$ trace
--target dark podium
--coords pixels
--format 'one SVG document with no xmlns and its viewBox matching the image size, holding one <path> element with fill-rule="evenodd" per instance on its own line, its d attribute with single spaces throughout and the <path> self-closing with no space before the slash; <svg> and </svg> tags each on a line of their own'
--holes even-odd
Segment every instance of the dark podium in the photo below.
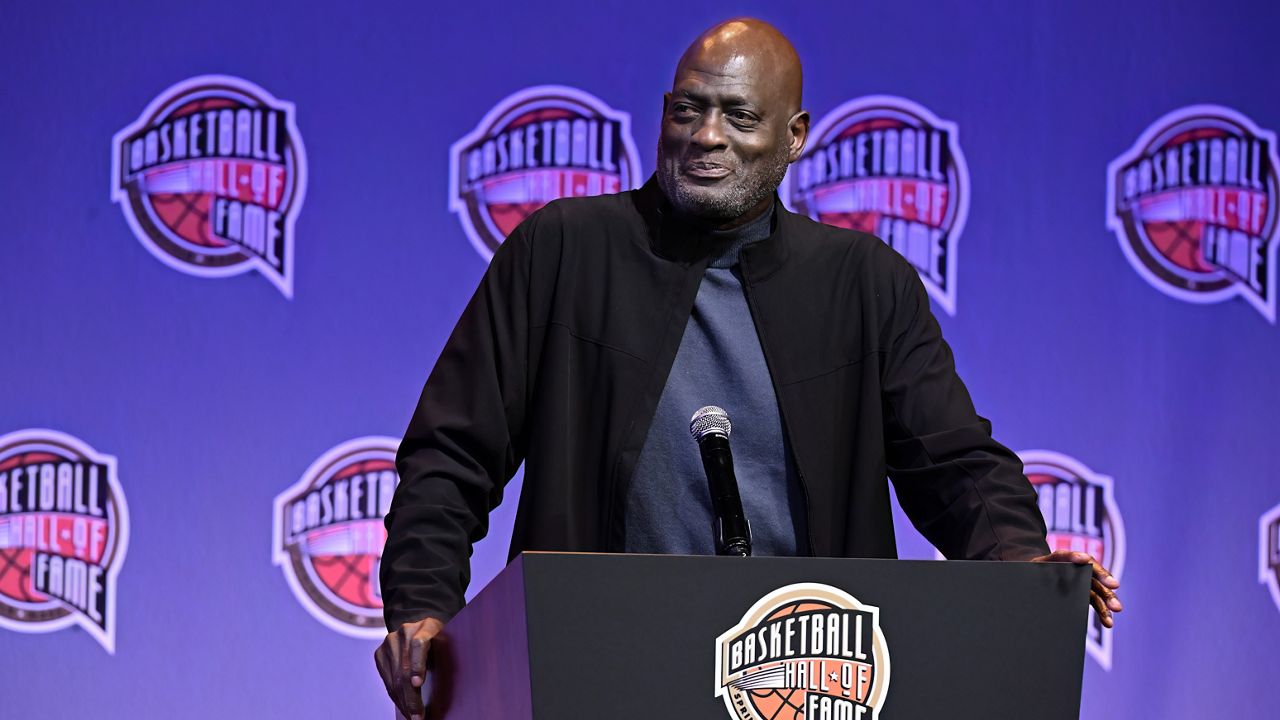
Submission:
<svg viewBox="0 0 1280 720">
<path fill-rule="evenodd" d="M 426 694 L 429 718 L 572 720 L 579 718 L 642 719 L 837 720 L 1078 719 L 1090 574 L 1088 566 L 1024 563 L 526 553 L 515 560 L 449 623 L 432 649 L 432 670 Z"/>
</svg>

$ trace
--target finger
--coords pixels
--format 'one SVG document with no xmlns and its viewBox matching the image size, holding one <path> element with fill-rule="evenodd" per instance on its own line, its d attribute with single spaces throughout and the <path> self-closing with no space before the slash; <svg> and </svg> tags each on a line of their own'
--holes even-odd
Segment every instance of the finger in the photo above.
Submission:
<svg viewBox="0 0 1280 720">
<path fill-rule="evenodd" d="M 1095 578 L 1101 582 L 1107 587 L 1112 589 L 1116 589 L 1120 587 L 1120 583 L 1118 579 L 1113 576 L 1108 569 L 1101 564 L 1101 563 L 1091 556 L 1085 556 L 1089 558 L 1089 563 L 1091 564 Z"/>
<path fill-rule="evenodd" d="M 404 680 L 408 678 L 412 675 L 412 671 L 411 658 L 409 650 L 410 637 L 407 626 L 403 626 L 395 633 L 396 639 L 395 655 L 399 672 L 398 680 Z"/>
<path fill-rule="evenodd" d="M 398 656 L 400 672 L 396 685 L 401 700 L 398 704 L 402 713 L 411 720 L 421 720 L 424 714 L 424 707 L 422 702 L 420 688 L 425 672 L 425 661 L 419 663 L 415 659 L 415 654 L 425 658 L 425 650 L 416 633 L 409 633 L 421 629 L 415 624 L 402 626 L 397 634 L 398 646 Z"/>
<path fill-rule="evenodd" d="M 1120 586 L 1120 580 L 1110 573 L 1110 571 L 1095 560 L 1093 564 L 1094 573 L 1095 577 L 1107 587 L 1111 589 L 1118 589 Z"/>
<path fill-rule="evenodd" d="M 1079 565 L 1087 564 L 1091 566 L 1095 578 L 1111 589 L 1120 588 L 1120 582 L 1097 559 L 1087 553 L 1081 552 L 1067 552 L 1062 551 L 1051 554 L 1050 559 L 1062 555 L 1064 561 L 1069 561 Z"/>
<path fill-rule="evenodd" d="M 390 682 L 394 683 L 394 679 L 399 676 L 400 659 L 399 655 L 400 639 L 397 633 L 391 633 L 385 638 L 378 651 L 381 657 L 381 663 L 380 670 L 384 670 L 386 676 Z"/>
<path fill-rule="evenodd" d="M 422 720 L 425 714 L 425 710 L 421 694 L 420 688 L 408 682 L 404 682 L 400 685 L 402 693 L 402 700 L 400 707 L 402 713 L 411 720 Z"/>
<path fill-rule="evenodd" d="M 409 648 L 411 675 L 411 683 L 416 688 L 422 685 L 425 677 L 427 652 L 430 640 L 419 632 L 410 642 Z"/>
<path fill-rule="evenodd" d="M 1112 628 L 1114 624 L 1110 610 L 1108 610 L 1104 601 L 1098 594 L 1091 593 L 1090 598 L 1091 603 L 1099 618 L 1104 627 Z"/>
<path fill-rule="evenodd" d="M 391 660 L 389 651 L 385 640 L 374 652 L 375 664 L 384 683 L 385 688 L 394 701 L 393 682 L 391 672 Z"/>
<path fill-rule="evenodd" d="M 388 635 L 379 649 L 378 662 L 389 697 L 401 714 L 408 716 L 403 679 L 408 676 L 403 669 L 404 662 L 401 651 L 403 647 L 400 631 Z"/>
<path fill-rule="evenodd" d="M 1123 607 L 1113 590 L 1119 588 L 1120 584 L 1118 579 L 1113 576 L 1106 568 L 1091 555 L 1084 553 L 1073 553 L 1073 563 L 1083 559 L 1091 566 L 1093 574 L 1092 578 L 1094 590 L 1102 599 L 1105 605 L 1112 611 L 1121 611 Z"/>
<path fill-rule="evenodd" d="M 1123 610 L 1123 606 L 1115 592 L 1108 587 L 1096 577 L 1092 580 L 1092 589 L 1093 593 L 1099 596 L 1110 610 L 1114 612 L 1118 612 Z"/>
</svg>

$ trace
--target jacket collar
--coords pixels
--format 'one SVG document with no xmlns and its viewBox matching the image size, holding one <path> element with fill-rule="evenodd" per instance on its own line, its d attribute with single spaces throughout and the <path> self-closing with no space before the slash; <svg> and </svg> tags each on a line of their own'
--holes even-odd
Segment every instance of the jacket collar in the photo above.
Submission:
<svg viewBox="0 0 1280 720">
<path fill-rule="evenodd" d="M 677 219 L 671 206 L 658 184 L 654 174 L 642 187 L 631 193 L 635 206 L 644 219 L 651 250 L 659 257 L 684 264 L 705 267 L 710 261 L 714 250 L 711 238 Z M 774 198 L 775 206 L 772 232 L 767 238 L 750 244 L 742 252 L 742 270 L 749 280 L 762 280 L 780 269 L 789 254 L 788 236 L 794 227 L 795 216 L 784 207 L 775 192 Z"/>
</svg>

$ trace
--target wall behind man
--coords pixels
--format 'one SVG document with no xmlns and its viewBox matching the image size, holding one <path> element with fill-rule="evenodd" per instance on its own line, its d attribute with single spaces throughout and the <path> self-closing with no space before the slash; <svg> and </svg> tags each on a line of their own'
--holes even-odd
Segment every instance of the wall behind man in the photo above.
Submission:
<svg viewBox="0 0 1280 720">
<path fill-rule="evenodd" d="M 375 471 L 387 440 L 402 434 L 424 379 L 488 262 L 450 208 L 450 147 L 514 92 L 549 84 L 581 89 L 630 117 L 640 178 L 652 172 L 661 100 L 680 52 L 701 28 L 738 13 L 768 18 L 793 39 L 806 65 L 805 102 L 817 122 L 851 99 L 880 94 L 906 98 L 954 125 L 967 168 L 967 222 L 954 242 L 954 314 L 933 306 L 977 404 L 1002 442 L 1019 451 L 1048 450 L 1074 461 L 1081 488 L 1110 486 L 1096 538 L 1124 556 L 1124 613 L 1114 634 L 1087 660 L 1082 718 L 1196 717 L 1264 717 L 1280 700 L 1272 672 L 1280 610 L 1259 574 L 1259 522 L 1280 500 L 1280 462 L 1268 441 L 1280 419 L 1280 385 L 1273 381 L 1280 328 L 1243 297 L 1203 304 L 1172 297 L 1136 270 L 1107 224 L 1107 167 L 1166 113 L 1205 102 L 1249 117 L 1269 143 L 1280 124 L 1273 37 L 1280 8 L 1252 2 L 1020 3 L 647 3 L 254 3 L 232 0 L 216 5 L 47 3 L 8 9 L 0 30 L 0 205 L 4 219 L 0 245 L 0 436 L 0 471 L 35 463 L 64 434 L 114 461 L 120 502 L 109 524 L 82 512 L 83 528 L 101 528 L 117 546 L 111 627 L 30 594 L 26 572 L 40 543 L 25 528 L 62 528 L 47 514 L 0 509 L 0 693 L 5 716 L 130 718 L 168 707 L 189 717 L 380 717 L 386 701 L 371 662 L 374 632 L 340 619 L 376 612 L 368 522 L 307 538 L 317 554 L 351 559 L 323 571 L 278 561 L 276 499 L 326 469 L 325 454 L 363 437 L 354 477 Z M 258 269 L 216 280 L 158 258 L 113 199 L 113 138 L 177 83 L 209 73 L 243 79 L 296 107 L 296 157 L 305 158 L 305 199 L 296 204 L 291 266 L 284 281 Z M 504 565 L 519 477 L 475 555 L 473 594 Z M 899 515 L 903 556 L 931 557 L 933 552 Z M 1274 182 L 1263 193 L 1274 215 Z M 288 177 L 300 191 L 301 162 Z"/>
</svg>

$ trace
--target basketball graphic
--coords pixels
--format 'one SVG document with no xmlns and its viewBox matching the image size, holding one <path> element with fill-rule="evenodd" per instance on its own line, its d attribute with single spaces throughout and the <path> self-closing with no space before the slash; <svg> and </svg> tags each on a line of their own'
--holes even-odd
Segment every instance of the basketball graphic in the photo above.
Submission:
<svg viewBox="0 0 1280 720">
<path fill-rule="evenodd" d="M 211 75 L 190 78 L 167 89 L 151 102 L 136 121 L 114 135 L 112 157 L 112 200 L 119 203 L 137 239 L 159 260 L 184 273 L 204 277 L 225 277 L 255 270 L 269 279 L 287 298 L 292 296 L 294 225 L 305 194 L 307 164 L 293 104 L 278 99 L 251 82 L 231 76 Z"/>
<path fill-rule="evenodd" d="M 1150 125 L 1130 149 L 1110 163 L 1108 170 L 1107 221 L 1129 262 L 1149 284 L 1171 297 L 1194 303 L 1213 303 L 1241 296 L 1274 324 L 1278 187 L 1275 135 L 1231 108 L 1214 105 L 1196 105 L 1175 110 Z"/>
<path fill-rule="evenodd" d="M 835 587 L 814 583 L 802 583 L 782 587 L 760 599 L 744 616 L 742 621 L 717 639 L 716 692 L 724 701 L 730 716 L 739 720 L 795 720 L 808 717 L 877 717 L 889 687 L 890 663 L 887 645 L 879 624 L 879 609 L 862 603 Z"/>
<path fill-rule="evenodd" d="M 273 542 L 274 563 L 282 567 L 291 590 L 310 614 L 328 627 L 350 636 L 376 639 L 384 635 L 378 569 L 386 534 L 383 522 L 399 479 L 394 466 L 398 440 L 387 437 L 362 437 L 340 444 L 315 460 L 299 481 L 275 499 Z"/>
<path fill-rule="evenodd" d="M 109 652 L 115 653 L 116 582 L 128 545 L 128 510 L 116 474 L 116 458 L 99 453 L 79 439 L 55 430 L 29 429 L 0 436 L 0 627 L 27 633 L 52 632 L 75 624 L 85 630 Z"/>
<path fill-rule="evenodd" d="M 1280 505 L 1277 505 L 1262 516 L 1259 525 L 1259 582 L 1267 586 L 1278 609 L 1280 609 Z"/>
<path fill-rule="evenodd" d="M 804 154 L 790 167 L 778 193 L 792 210 L 827 224 L 876 235 L 912 263 L 933 300 L 951 316 L 956 313 L 956 275 L 958 242 L 966 220 L 970 193 L 968 169 L 959 145 L 957 126 L 907 98 L 880 95 L 851 99 L 821 119 L 813 128 Z"/>
<path fill-rule="evenodd" d="M 793 720 L 804 717 L 803 697 L 804 691 L 798 688 L 772 688 L 749 690 L 747 696 L 752 708 L 763 717 L 781 720 Z M 835 607 L 827 603 L 798 600 L 781 607 L 767 618 L 765 622 L 802 612 L 831 610 Z"/>
<path fill-rule="evenodd" d="M 1119 580 L 1123 578 L 1125 561 L 1125 536 L 1123 523 L 1114 496 L 1112 478 L 1094 472 L 1076 459 L 1056 452 L 1044 450 L 1030 450 L 1017 453 L 1024 463 L 1025 473 L 1037 493 L 1038 503 L 1048 531 L 1047 540 L 1051 551 L 1066 550 L 1091 554 Z M 1091 606 L 1087 628 L 1086 645 L 1089 654 L 1105 669 L 1110 670 L 1112 665 L 1112 630 L 1104 628 L 1095 610 Z"/>
<path fill-rule="evenodd" d="M 638 155 L 631 134 L 629 114 L 613 109 L 593 95 L 574 88 L 550 85 L 532 87 L 516 92 L 496 104 L 473 131 L 452 145 L 450 168 L 450 210 L 457 214 L 471 243 L 486 261 L 521 221 L 553 199 L 614 193 L 638 187 L 641 182 Z"/>
</svg>

